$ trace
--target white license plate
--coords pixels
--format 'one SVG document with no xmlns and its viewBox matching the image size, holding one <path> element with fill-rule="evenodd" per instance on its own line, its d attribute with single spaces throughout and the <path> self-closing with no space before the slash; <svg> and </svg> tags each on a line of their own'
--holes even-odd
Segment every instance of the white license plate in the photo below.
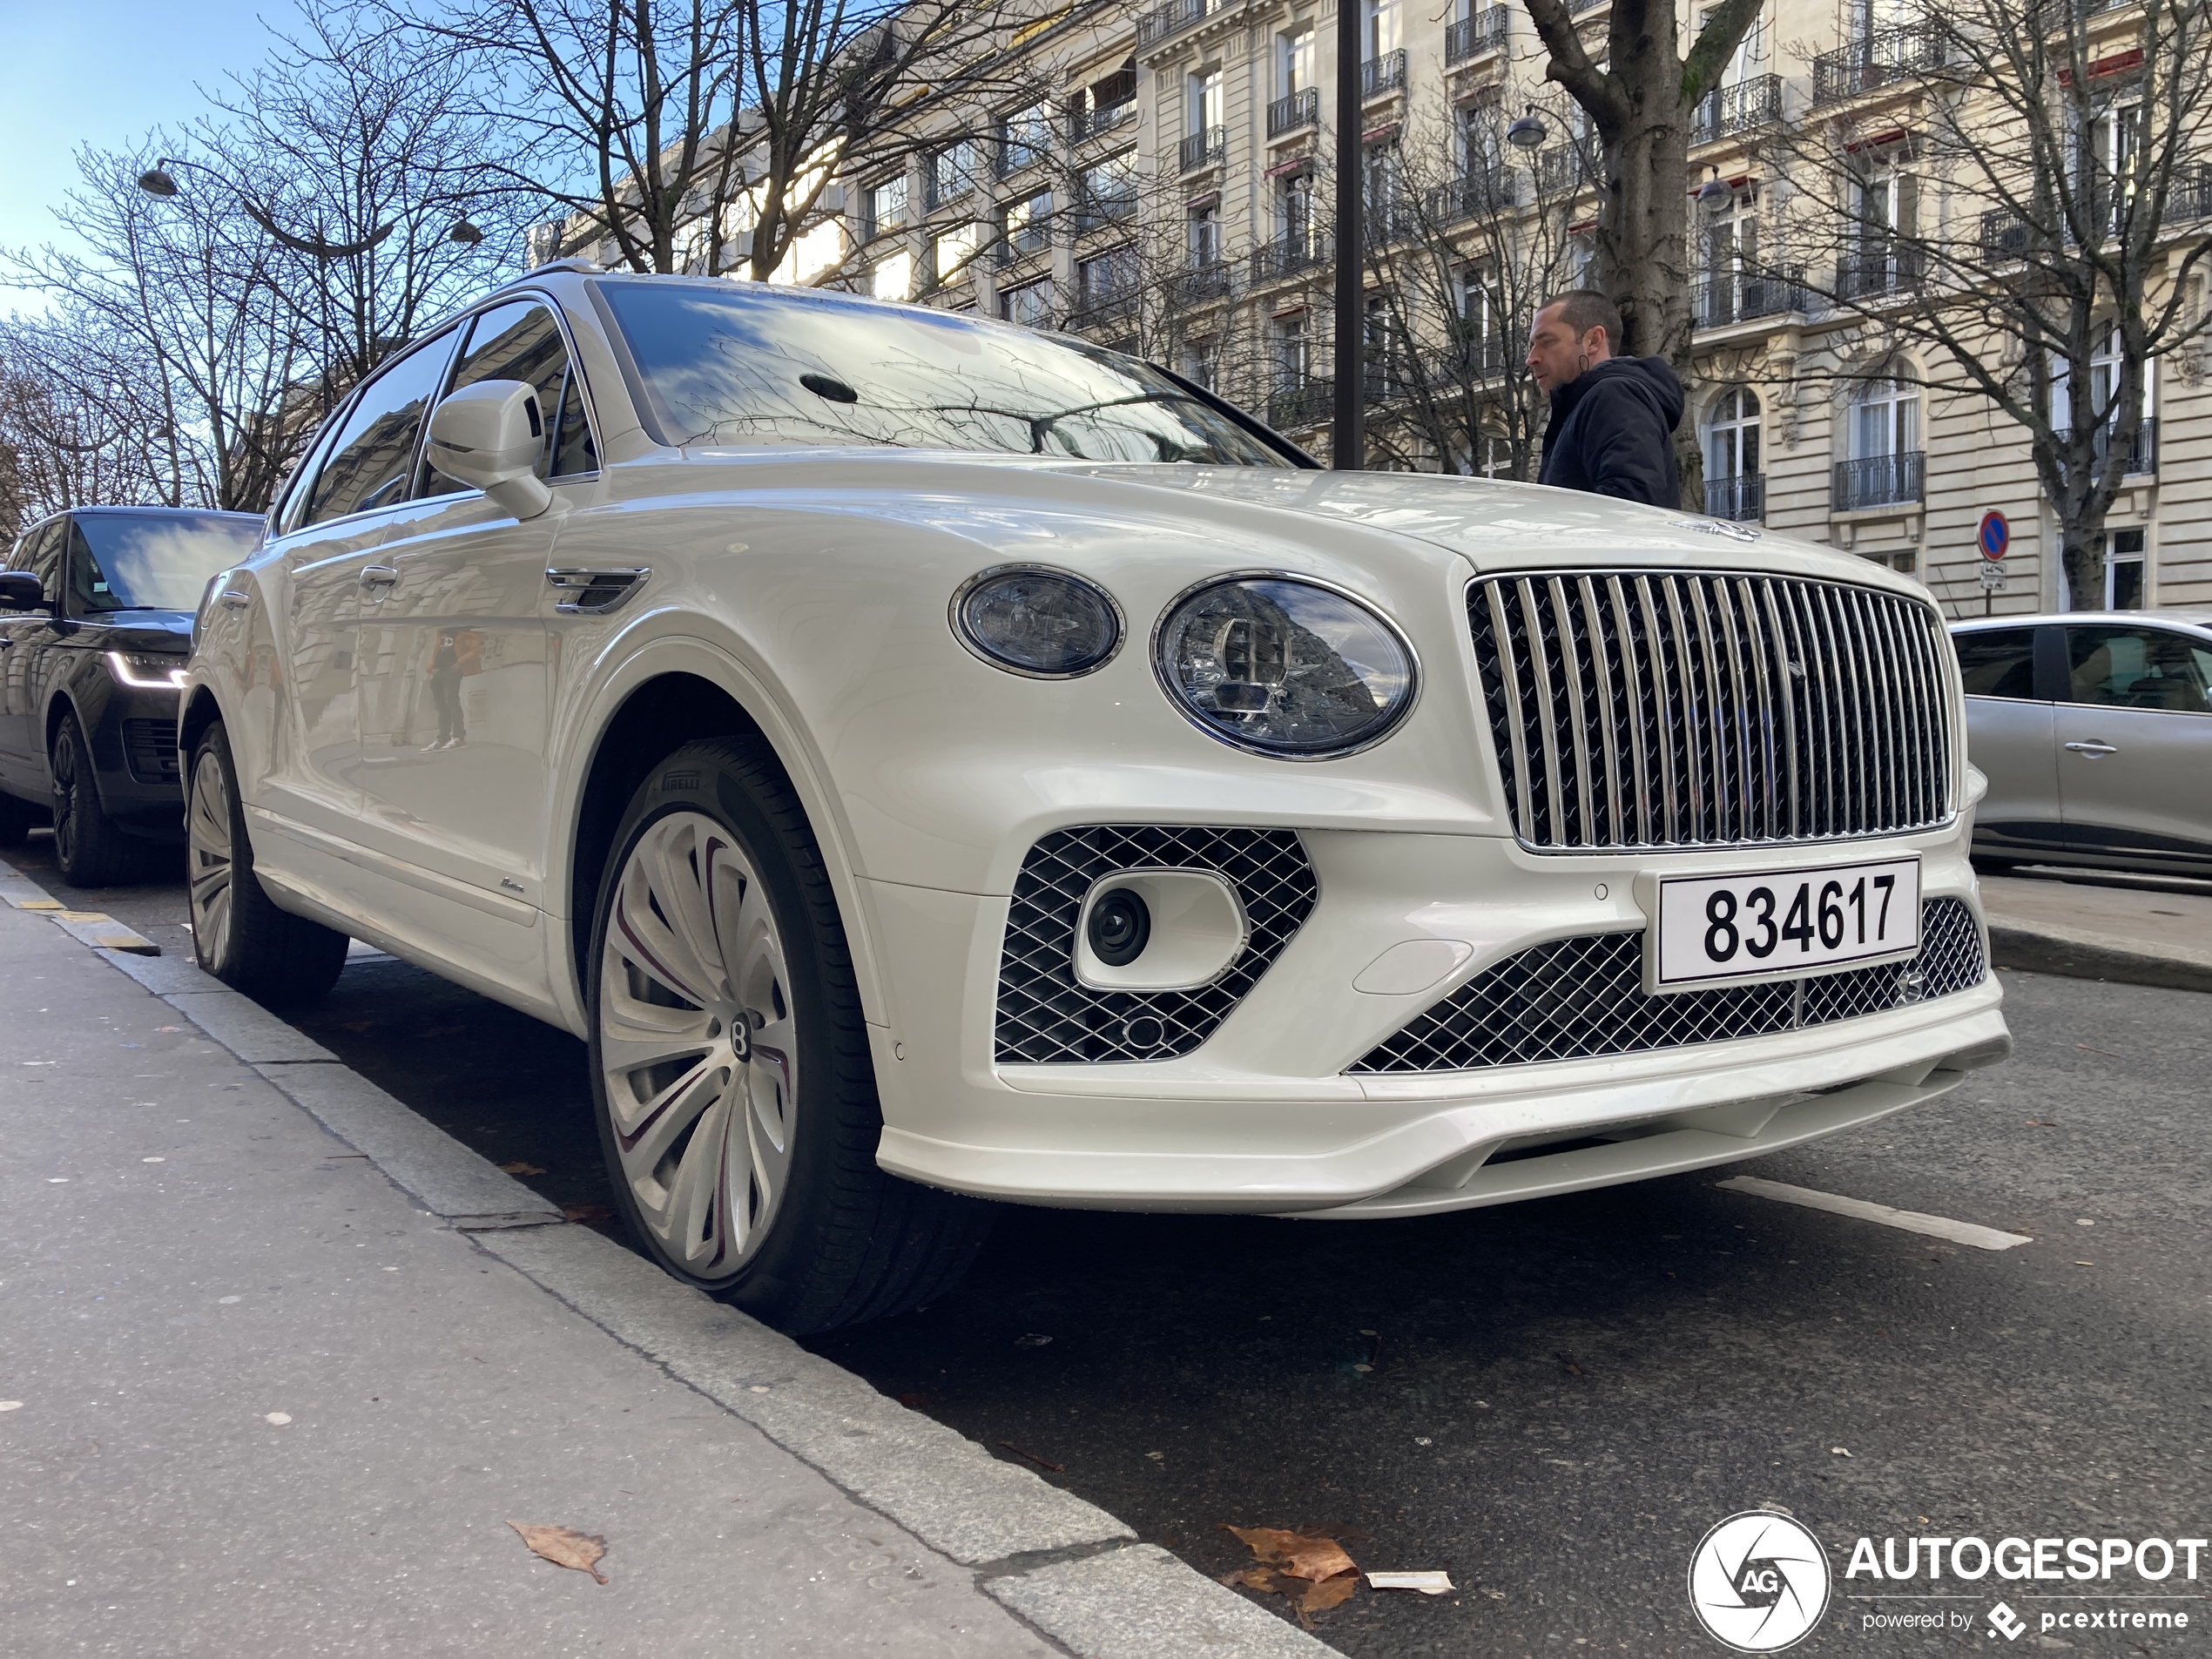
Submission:
<svg viewBox="0 0 2212 1659">
<path fill-rule="evenodd" d="M 1909 956 L 1920 946 L 1919 861 L 1908 858 L 1853 865 L 1721 877 L 1662 877 L 1657 881 L 1656 913 L 1647 952 L 1647 987 L 1653 991 L 1786 978 Z"/>
</svg>

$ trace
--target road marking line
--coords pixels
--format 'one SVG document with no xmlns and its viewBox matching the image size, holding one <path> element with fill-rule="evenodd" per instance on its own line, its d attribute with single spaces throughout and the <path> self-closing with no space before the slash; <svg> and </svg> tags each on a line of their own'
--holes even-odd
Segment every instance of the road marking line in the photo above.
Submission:
<svg viewBox="0 0 2212 1659">
<path fill-rule="evenodd" d="M 1881 1204 L 1750 1177 L 1736 1177 L 1716 1184 L 1719 1188 L 1858 1218 L 1981 1249 L 1999 1251 L 2032 1242 L 2027 1236 Z"/>
</svg>

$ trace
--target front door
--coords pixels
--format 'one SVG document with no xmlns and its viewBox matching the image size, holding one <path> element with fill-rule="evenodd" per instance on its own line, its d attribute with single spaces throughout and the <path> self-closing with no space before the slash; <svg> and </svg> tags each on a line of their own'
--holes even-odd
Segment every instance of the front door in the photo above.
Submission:
<svg viewBox="0 0 2212 1659">
<path fill-rule="evenodd" d="M 2056 711 L 2058 766 L 2067 836 L 2076 852 L 2150 864 L 2212 860 L 2212 643 L 2182 631 L 2143 624 L 2086 624 L 2067 625 L 2068 698 Z"/>
<path fill-rule="evenodd" d="M 378 556 L 395 574 L 362 609 L 357 715 L 365 807 L 361 830 L 368 846 L 423 874 L 425 894 L 455 882 L 475 890 L 474 913 L 526 927 L 545 900 L 542 881 L 550 847 L 550 687 L 547 571 L 564 505 L 597 475 L 583 390 L 556 321 L 543 303 L 523 300 L 495 307 L 473 319 L 452 377 L 455 389 L 486 380 L 517 380 L 537 387 L 547 442 L 539 473 L 556 489 L 555 509 L 523 523 L 476 491 L 425 470 Z M 539 944 L 470 919 L 467 924 L 489 957 L 535 961 Z M 509 971 L 487 960 L 483 972 Z"/>
<path fill-rule="evenodd" d="M 56 613 L 50 611 L 0 611 L 0 777 L 11 792 L 22 798 L 44 799 L 50 789 L 39 698 L 39 665 L 47 647 L 56 637 Z M 61 597 L 60 559 L 66 540 L 68 520 L 57 519 L 32 532 L 10 568 L 38 575 L 49 603 L 59 604 Z"/>
</svg>

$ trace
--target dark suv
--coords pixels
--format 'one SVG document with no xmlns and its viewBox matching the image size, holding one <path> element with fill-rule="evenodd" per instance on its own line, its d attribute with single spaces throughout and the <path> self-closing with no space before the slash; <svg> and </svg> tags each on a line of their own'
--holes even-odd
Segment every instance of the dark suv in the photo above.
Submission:
<svg viewBox="0 0 2212 1659">
<path fill-rule="evenodd" d="M 168 508 L 81 508 L 34 523 L 17 543 L 0 577 L 0 845 L 19 845 L 33 824 L 51 813 L 59 870 L 72 885 L 98 886 L 131 877 L 151 846 L 185 840 L 177 739 L 178 701 L 194 610 L 211 577 L 248 556 L 261 543 L 265 521 L 251 515 Z"/>
</svg>

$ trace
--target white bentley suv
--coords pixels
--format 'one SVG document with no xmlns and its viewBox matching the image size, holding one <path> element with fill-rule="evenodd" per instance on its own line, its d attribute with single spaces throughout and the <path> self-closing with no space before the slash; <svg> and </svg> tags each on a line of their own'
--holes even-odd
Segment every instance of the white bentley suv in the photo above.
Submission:
<svg viewBox="0 0 2212 1659">
<path fill-rule="evenodd" d="M 618 276 L 574 265 L 536 271 L 385 363 L 331 420 L 273 509 L 265 546 L 211 584 L 181 710 L 194 921 L 204 967 L 270 1001 L 320 995 L 356 936 L 586 1038 L 606 1154 L 627 1219 L 668 1271 L 798 1332 L 915 1305 L 961 1269 L 997 1201 L 1361 1219 L 1418 1215 L 1600 1186 L 1765 1154 L 1930 1100 L 2009 1048 L 1967 853 L 1977 776 L 1966 765 L 1957 664 L 1924 591 L 1858 558 L 1707 520 L 1554 490 L 1457 477 L 1332 473 L 1209 393 L 1139 361 L 965 315 L 723 280 Z"/>
</svg>

